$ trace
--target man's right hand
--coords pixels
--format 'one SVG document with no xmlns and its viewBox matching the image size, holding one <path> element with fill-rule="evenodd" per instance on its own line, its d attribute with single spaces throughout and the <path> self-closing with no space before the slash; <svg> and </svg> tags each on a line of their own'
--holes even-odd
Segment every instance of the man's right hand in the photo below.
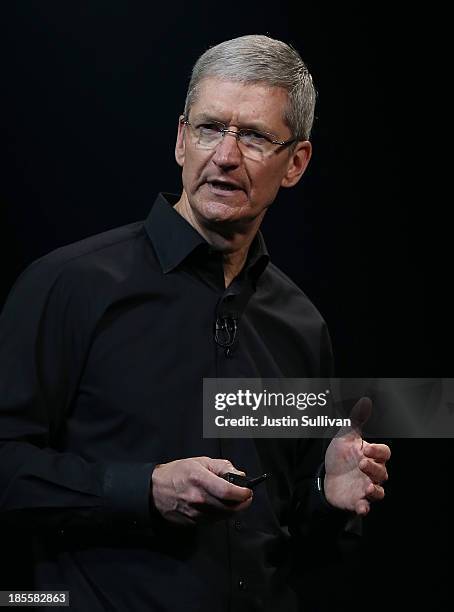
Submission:
<svg viewBox="0 0 454 612">
<path fill-rule="evenodd" d="M 178 460 L 156 466 L 152 475 L 152 503 L 164 518 L 172 522 L 184 525 L 192 525 L 199 522 L 214 521 L 231 517 L 235 513 L 248 508 L 252 501 L 253 495 L 249 488 L 241 487 L 230 483 L 219 477 L 227 472 L 245 475 L 245 473 L 234 468 L 230 461 L 223 459 L 215 459 L 207 457 L 196 457 Z"/>
</svg>

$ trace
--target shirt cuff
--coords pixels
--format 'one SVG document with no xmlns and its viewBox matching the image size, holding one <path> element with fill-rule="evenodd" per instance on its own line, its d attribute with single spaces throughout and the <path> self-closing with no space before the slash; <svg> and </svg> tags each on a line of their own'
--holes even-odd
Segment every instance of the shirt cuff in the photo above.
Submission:
<svg viewBox="0 0 454 612">
<path fill-rule="evenodd" d="M 322 518 L 324 517 L 334 519 L 336 526 L 342 526 L 344 531 L 356 534 L 357 535 L 362 535 L 362 519 L 353 512 L 340 509 L 330 504 L 326 498 L 324 490 L 325 466 L 324 461 L 318 468 L 315 479 L 315 488 L 320 505 L 318 511 L 318 516 Z"/>
<path fill-rule="evenodd" d="M 327 512 L 340 510 L 334 506 L 327 501 L 324 490 L 325 466 L 325 462 L 322 462 L 317 470 L 315 478 L 315 485 L 316 491 L 320 505 L 321 510 Z"/>
<path fill-rule="evenodd" d="M 330 504 L 326 498 L 324 490 L 325 464 L 323 461 L 317 470 L 315 477 L 314 488 L 315 494 L 313 498 L 314 510 L 314 514 L 320 518 L 328 517 L 332 520 L 335 516 L 341 522 L 346 521 L 353 516 L 353 513 L 349 511 L 340 509 Z"/>
<path fill-rule="evenodd" d="M 150 506 L 150 490 L 152 473 L 157 463 L 138 464 L 134 463 L 115 463 L 107 465 L 104 475 L 103 492 L 104 508 L 113 520 L 118 519 L 129 522 L 132 526 L 149 525 L 151 521 Z"/>
</svg>

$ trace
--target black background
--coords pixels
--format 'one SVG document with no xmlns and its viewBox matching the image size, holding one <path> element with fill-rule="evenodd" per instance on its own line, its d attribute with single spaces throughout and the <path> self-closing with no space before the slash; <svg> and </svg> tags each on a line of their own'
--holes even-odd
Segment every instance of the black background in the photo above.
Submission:
<svg viewBox="0 0 454 612">
<path fill-rule="evenodd" d="M 338 375 L 382 377 L 453 376 L 449 354 L 453 325 L 443 313 L 449 279 L 439 281 L 450 258 L 440 252 L 442 227 L 446 225 L 437 172 L 433 172 L 435 119 L 441 114 L 439 55 L 429 55 L 428 38 L 443 39 L 443 15 L 409 12 L 381 4 L 275 3 L 258 2 L 223 5 L 172 2 L 161 6 L 124 0 L 59 2 L 17 2 L 2 13 L 0 36 L 4 47 L 2 74 L 2 176 L 0 196 L 1 260 L 0 304 L 5 299 L 14 280 L 28 263 L 52 249 L 106 229 L 144 218 L 157 191 L 180 191 L 180 170 L 173 157 L 176 128 L 193 62 L 210 45 L 243 34 L 264 33 L 294 44 L 310 67 L 319 95 L 313 139 L 314 155 L 306 175 L 296 189 L 282 190 L 262 227 L 274 262 L 301 286 L 326 318 L 335 347 Z M 351 602 L 351 610 L 406 605 L 411 609 L 450 610 L 448 572 L 451 529 L 448 520 L 452 441 L 446 440 L 393 440 L 386 501 L 374 507 L 366 522 L 363 550 L 350 557 L 332 585 L 324 585 L 340 603 Z M 27 544 L 3 535 L 2 556 L 9 569 L 2 575 L 3 588 L 27 586 Z"/>
</svg>

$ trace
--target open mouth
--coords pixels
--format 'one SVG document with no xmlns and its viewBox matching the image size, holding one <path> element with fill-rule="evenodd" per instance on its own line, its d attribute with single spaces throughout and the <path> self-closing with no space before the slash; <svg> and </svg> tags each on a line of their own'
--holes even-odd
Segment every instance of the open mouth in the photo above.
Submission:
<svg viewBox="0 0 454 612">
<path fill-rule="evenodd" d="M 241 189 L 237 186 L 233 184 L 214 180 L 215 181 L 209 181 L 208 184 L 213 190 L 217 191 L 226 192 L 241 191 Z"/>
</svg>

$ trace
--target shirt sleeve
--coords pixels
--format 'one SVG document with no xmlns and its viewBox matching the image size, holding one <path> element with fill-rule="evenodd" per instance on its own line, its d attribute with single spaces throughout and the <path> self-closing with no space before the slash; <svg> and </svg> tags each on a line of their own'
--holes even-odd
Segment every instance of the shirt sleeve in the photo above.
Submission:
<svg viewBox="0 0 454 612">
<path fill-rule="evenodd" d="M 150 479 L 155 464 L 89 462 L 82 456 L 59 449 L 59 434 L 64 430 L 65 422 L 83 367 L 90 340 L 93 312 L 87 296 L 61 268 L 48 262 L 46 258 L 31 265 L 22 275 L 13 287 L 0 318 L 0 520 L 24 527 L 58 529 L 69 527 L 96 528 L 123 525 L 127 527 L 146 524 L 150 528 L 151 516 L 149 506 Z"/>
</svg>

